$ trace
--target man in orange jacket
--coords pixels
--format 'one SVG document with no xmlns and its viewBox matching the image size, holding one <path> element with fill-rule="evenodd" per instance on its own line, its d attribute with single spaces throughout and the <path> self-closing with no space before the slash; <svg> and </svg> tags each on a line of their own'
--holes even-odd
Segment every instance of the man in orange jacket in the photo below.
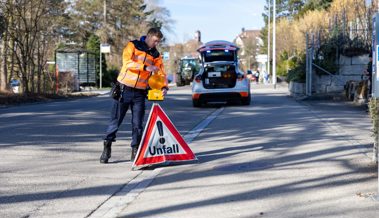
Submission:
<svg viewBox="0 0 379 218">
<path fill-rule="evenodd" d="M 115 140 L 117 132 L 124 118 L 127 111 L 130 106 L 132 113 L 132 139 L 131 144 L 132 150 L 131 157 L 131 161 L 133 161 L 137 152 L 139 144 L 141 140 L 143 131 L 143 127 L 142 125 L 145 112 L 145 99 L 147 94 L 148 84 L 148 80 L 152 73 L 159 73 L 165 75 L 166 85 L 163 89 L 164 96 L 168 90 L 167 83 L 167 78 L 164 72 L 163 62 L 161 56 L 156 47 L 160 42 L 163 37 L 163 35 L 159 29 L 155 28 L 150 28 L 146 36 L 142 36 L 140 40 L 135 40 L 128 43 L 123 51 L 123 66 L 117 78 L 117 80 L 121 87 L 121 93 L 119 101 L 114 99 L 111 112 L 111 119 L 104 138 L 104 149 L 100 158 L 100 163 L 108 163 L 108 161 L 111 156 L 111 145 Z"/>
</svg>

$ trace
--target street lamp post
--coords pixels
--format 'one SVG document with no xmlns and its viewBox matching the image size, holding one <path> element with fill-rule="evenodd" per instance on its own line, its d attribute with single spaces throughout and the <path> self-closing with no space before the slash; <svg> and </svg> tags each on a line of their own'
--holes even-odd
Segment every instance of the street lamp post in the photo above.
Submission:
<svg viewBox="0 0 379 218">
<path fill-rule="evenodd" d="M 100 47 L 100 53 L 99 68 L 100 66 L 99 73 L 99 88 L 102 89 L 102 59 L 101 44 Z"/>
<path fill-rule="evenodd" d="M 276 0 L 273 0 L 273 79 L 272 77 L 273 81 L 274 89 L 276 89 L 276 82 L 277 84 L 276 75 Z"/>
<path fill-rule="evenodd" d="M 106 6 L 107 8 L 106 4 L 106 0 L 104 0 L 103 9 L 104 22 L 104 26 L 106 23 Z"/>
<path fill-rule="evenodd" d="M 269 4 L 268 9 L 268 46 L 267 63 L 267 73 L 270 74 L 270 66 L 271 62 L 270 61 L 271 39 L 271 28 L 270 30 L 271 26 L 271 0 L 269 0 L 268 3 Z"/>
<path fill-rule="evenodd" d="M 101 90 L 102 86 L 102 45 L 100 42 L 100 61 L 99 59 L 100 63 L 99 64 L 100 67 L 99 78 L 100 76 L 99 81 L 99 86 Z M 104 0 L 103 9 L 103 13 L 104 21 L 103 28 L 105 28 L 106 24 L 106 0 Z M 105 34 L 105 31 L 104 32 Z"/>
<path fill-rule="evenodd" d="M 378 181 L 377 189 L 376 201 L 379 201 L 379 144 L 377 144 L 376 152 L 376 156 L 375 160 L 377 161 Z M 373 61 L 376 62 L 375 66 L 376 68 L 374 72 L 375 72 L 375 77 L 378 73 L 378 65 L 377 67 L 378 61 L 378 53 L 377 55 L 378 50 L 377 48 L 373 48 L 376 50 L 375 56 L 373 57 Z M 374 87 L 375 91 L 377 88 L 376 88 L 378 84 L 377 79 L 375 79 L 376 84 L 374 85 L 375 89 Z M 377 1 L 377 11 L 379 14 L 379 1 Z M 376 25 L 378 25 L 378 20 L 377 20 L 379 16 L 377 14 L 376 17 Z M 378 119 L 378 109 L 374 112 L 377 113 L 377 115 L 376 119 Z M 376 38 L 378 38 L 378 32 L 376 32 Z M 378 137 L 378 135 L 379 133 L 377 132 L 376 137 Z M 377 103 L 377 99 L 375 102 L 376 105 Z M 374 96 L 374 98 L 377 98 L 377 96 Z M 376 130 L 379 131 L 379 128 Z M 375 108 L 377 108 L 377 105 L 376 106 Z M 378 122 L 379 121 L 375 122 L 378 123 Z M 377 140 L 376 140 L 377 142 L 379 141 Z M 372 30 L 375 31 L 377 30 Z M 376 125 L 378 125 L 377 123 Z"/>
</svg>

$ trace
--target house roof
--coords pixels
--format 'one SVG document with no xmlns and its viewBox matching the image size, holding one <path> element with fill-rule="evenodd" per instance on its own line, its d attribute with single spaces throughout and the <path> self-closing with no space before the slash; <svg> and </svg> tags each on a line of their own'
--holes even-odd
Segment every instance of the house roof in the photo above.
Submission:
<svg viewBox="0 0 379 218">
<path fill-rule="evenodd" d="M 253 38 L 260 37 L 261 31 L 262 30 L 246 30 L 242 32 L 235 38 Z"/>
</svg>

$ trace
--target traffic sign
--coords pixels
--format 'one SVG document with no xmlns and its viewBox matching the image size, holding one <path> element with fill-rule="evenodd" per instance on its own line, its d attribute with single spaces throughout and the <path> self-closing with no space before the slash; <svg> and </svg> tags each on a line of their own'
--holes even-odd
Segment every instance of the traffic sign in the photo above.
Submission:
<svg viewBox="0 0 379 218">
<path fill-rule="evenodd" d="M 138 169 L 152 165 L 165 163 L 187 161 L 196 160 L 196 157 L 176 128 L 163 110 L 157 103 L 154 103 L 151 110 L 142 138 L 141 142 L 134 161 L 132 169 Z"/>
<path fill-rule="evenodd" d="M 260 54 L 256 56 L 256 58 L 257 62 L 266 63 L 268 60 L 268 56 L 266 55 Z"/>
<path fill-rule="evenodd" d="M 170 56 L 170 53 L 168 52 L 163 52 L 163 60 L 168 60 Z"/>
<path fill-rule="evenodd" d="M 111 48 L 109 44 L 100 44 L 100 52 L 103 53 L 110 53 L 111 52 Z"/>
</svg>

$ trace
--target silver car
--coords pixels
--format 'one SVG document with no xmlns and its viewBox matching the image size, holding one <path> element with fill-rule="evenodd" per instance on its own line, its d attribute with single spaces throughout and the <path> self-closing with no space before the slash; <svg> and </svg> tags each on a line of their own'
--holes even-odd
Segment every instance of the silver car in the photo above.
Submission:
<svg viewBox="0 0 379 218">
<path fill-rule="evenodd" d="M 243 71 L 239 69 L 239 62 L 237 57 L 238 47 L 233 43 L 226 41 L 210 41 L 202 46 L 196 51 L 200 52 L 202 65 L 198 74 L 194 76 L 194 79 L 192 85 L 192 99 L 194 107 L 198 107 L 209 102 L 218 102 L 235 103 L 239 102 L 245 105 L 249 105 L 251 100 L 250 87 L 250 82 Z"/>
</svg>

